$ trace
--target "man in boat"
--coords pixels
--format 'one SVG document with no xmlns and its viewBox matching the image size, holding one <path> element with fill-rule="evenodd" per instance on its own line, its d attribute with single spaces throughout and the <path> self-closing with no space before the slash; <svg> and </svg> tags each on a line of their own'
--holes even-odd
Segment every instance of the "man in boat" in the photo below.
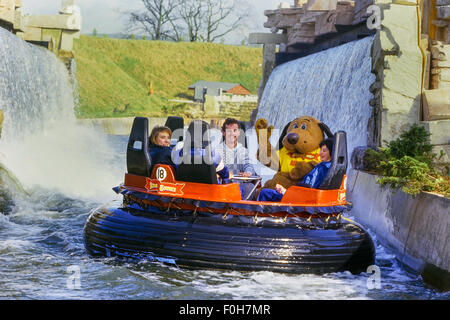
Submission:
<svg viewBox="0 0 450 320">
<path fill-rule="evenodd" d="M 320 148 L 320 154 L 321 162 L 317 165 L 304 177 L 300 183 L 296 184 L 298 186 L 302 186 L 312 188 L 318 188 L 321 184 L 325 178 L 331 166 L 331 159 L 333 148 L 333 143 L 334 141 L 330 138 L 325 139 L 319 144 Z M 276 184 L 275 190 L 271 189 L 265 188 L 261 190 L 258 196 L 257 201 L 264 201 L 279 202 L 282 198 L 286 191 L 286 188 L 279 184 Z"/>
<path fill-rule="evenodd" d="M 249 153 L 246 147 L 241 144 L 238 140 L 242 130 L 238 120 L 231 118 L 227 118 L 223 124 L 222 129 L 223 140 L 217 147 L 215 151 L 221 155 L 224 162 L 234 174 L 248 177 L 256 174 L 252 164 L 250 162 Z"/>
<path fill-rule="evenodd" d="M 250 162 L 248 149 L 238 141 L 239 136 L 241 135 L 242 129 L 238 120 L 231 118 L 227 118 L 222 126 L 223 141 L 216 147 L 215 152 L 221 155 L 224 162 L 228 167 L 234 176 L 248 177 L 257 175 L 252 164 Z M 242 190 L 245 199 L 253 189 L 254 185 L 251 183 L 238 180 Z"/>
</svg>

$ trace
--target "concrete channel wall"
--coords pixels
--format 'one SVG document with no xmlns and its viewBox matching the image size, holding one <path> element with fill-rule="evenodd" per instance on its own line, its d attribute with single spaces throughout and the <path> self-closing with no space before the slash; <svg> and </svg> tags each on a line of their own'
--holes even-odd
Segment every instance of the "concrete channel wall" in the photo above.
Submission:
<svg viewBox="0 0 450 320">
<path fill-rule="evenodd" d="M 347 199 L 354 204 L 350 214 L 361 224 L 375 233 L 378 242 L 393 252 L 398 260 L 408 269 L 421 275 L 425 282 L 440 290 L 450 291 L 450 199 L 439 195 L 423 192 L 413 198 L 400 190 L 393 190 L 388 187 L 382 189 L 376 180 L 378 176 L 352 169 L 348 174 Z"/>
<path fill-rule="evenodd" d="M 104 118 L 82 119 L 77 119 L 78 123 L 85 126 L 89 126 L 103 130 L 106 134 L 117 135 L 128 135 L 130 134 L 134 118 L 135 117 L 126 117 L 122 118 Z M 160 125 L 164 125 L 168 117 L 160 118 L 148 118 L 149 122 L 149 133 L 154 126 Z M 210 124 L 212 128 L 219 128 L 222 124 L 225 119 L 221 118 L 201 118 Z M 189 125 L 189 124 L 192 119 L 185 119 L 185 126 Z"/>
</svg>

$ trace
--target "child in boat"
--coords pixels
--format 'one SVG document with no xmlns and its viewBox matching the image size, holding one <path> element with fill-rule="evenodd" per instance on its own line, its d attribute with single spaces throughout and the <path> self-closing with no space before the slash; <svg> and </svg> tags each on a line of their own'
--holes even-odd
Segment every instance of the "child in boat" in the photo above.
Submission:
<svg viewBox="0 0 450 320">
<path fill-rule="evenodd" d="M 333 139 L 328 138 L 319 143 L 320 149 L 320 158 L 322 162 L 316 166 L 303 178 L 301 182 L 296 185 L 303 186 L 313 188 L 318 188 L 323 181 L 326 176 L 331 165 L 331 157 L 333 149 Z M 286 190 L 283 186 L 276 184 L 276 190 L 270 189 L 265 188 L 261 190 L 258 196 L 257 201 L 265 201 L 280 202 Z"/>
<path fill-rule="evenodd" d="M 176 167 L 171 157 L 172 147 L 170 146 L 171 142 L 171 137 L 172 133 L 170 128 L 163 126 L 157 126 L 152 129 L 151 134 L 149 138 L 149 152 L 151 159 L 152 165 L 159 164 L 164 164 L 173 166 L 174 168 Z"/>
</svg>

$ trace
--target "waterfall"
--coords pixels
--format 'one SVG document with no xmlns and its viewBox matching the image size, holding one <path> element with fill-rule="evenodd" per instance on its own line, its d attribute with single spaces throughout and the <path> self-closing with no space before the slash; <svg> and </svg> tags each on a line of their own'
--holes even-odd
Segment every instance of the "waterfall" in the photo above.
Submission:
<svg viewBox="0 0 450 320">
<path fill-rule="evenodd" d="M 281 131 L 288 122 L 302 115 L 308 115 L 316 118 L 328 125 L 333 133 L 339 130 L 346 131 L 349 156 L 356 146 L 367 146 L 367 125 L 372 112 L 369 102 L 373 97 L 369 90 L 370 85 L 375 81 L 375 76 L 371 72 L 371 48 L 374 37 L 367 37 L 360 40 L 352 42 L 311 55 L 282 64 L 274 69 L 265 87 L 260 103 L 257 118 L 264 118 L 277 129 Z"/>
<path fill-rule="evenodd" d="M 104 134 L 79 125 L 74 114 L 74 90 L 70 80 L 68 71 L 63 63 L 53 54 L 47 50 L 30 44 L 1 28 L 0 29 L 0 107 L 5 115 L 0 143 L 3 164 L 18 178 L 25 188 L 38 186 L 71 196 L 92 198 L 110 192 L 110 187 L 119 183 L 116 172 L 108 165 L 112 152 Z"/>
</svg>

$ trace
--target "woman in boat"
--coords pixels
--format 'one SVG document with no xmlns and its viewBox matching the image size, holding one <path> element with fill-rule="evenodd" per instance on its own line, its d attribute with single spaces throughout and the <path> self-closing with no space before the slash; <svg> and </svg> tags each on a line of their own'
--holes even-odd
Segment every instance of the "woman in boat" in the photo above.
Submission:
<svg viewBox="0 0 450 320">
<path fill-rule="evenodd" d="M 331 165 L 331 157 L 333 149 L 333 141 L 331 138 L 327 138 L 319 144 L 320 148 L 320 156 L 321 162 L 317 165 L 304 177 L 300 183 L 297 183 L 297 186 L 302 186 L 312 188 L 318 188 L 321 184 L 326 176 Z M 260 191 L 257 201 L 263 201 L 280 202 L 287 189 L 277 183 L 275 190 L 265 188 Z"/>
<path fill-rule="evenodd" d="M 149 153 L 152 161 L 152 165 L 157 164 L 164 164 L 173 166 L 175 168 L 176 166 L 172 160 L 171 154 L 172 150 L 171 143 L 171 136 L 172 134 L 171 129 L 165 126 L 155 126 L 152 130 L 149 140 Z"/>
</svg>

